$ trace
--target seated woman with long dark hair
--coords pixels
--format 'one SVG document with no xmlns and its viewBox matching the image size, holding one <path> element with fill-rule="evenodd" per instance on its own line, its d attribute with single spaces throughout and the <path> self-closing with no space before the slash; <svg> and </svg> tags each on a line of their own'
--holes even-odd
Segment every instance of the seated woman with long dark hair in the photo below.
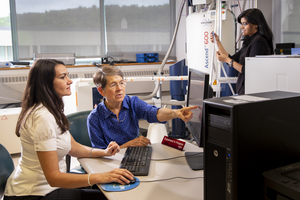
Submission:
<svg viewBox="0 0 300 200">
<path fill-rule="evenodd" d="M 64 104 L 62 98 L 71 94 L 70 86 L 73 82 L 68 76 L 68 72 L 63 62 L 51 59 L 41 59 L 36 61 L 30 70 L 26 87 L 24 93 L 22 104 L 22 110 L 18 119 L 16 129 L 16 134 L 20 137 L 22 148 L 21 157 L 18 165 L 8 180 L 6 186 L 4 199 L 69 199 L 106 199 L 99 189 L 76 189 L 100 183 L 117 182 L 121 184 L 129 183 L 134 177 L 128 170 L 120 169 L 115 169 L 109 172 L 104 173 L 84 174 L 76 174 L 66 173 L 65 155 L 69 154 L 75 157 L 96 157 L 111 156 L 119 152 L 120 148 L 115 142 L 111 142 L 106 149 L 94 149 L 80 144 L 75 141 L 69 131 L 69 122 L 67 118 L 64 114 Z"/>
</svg>

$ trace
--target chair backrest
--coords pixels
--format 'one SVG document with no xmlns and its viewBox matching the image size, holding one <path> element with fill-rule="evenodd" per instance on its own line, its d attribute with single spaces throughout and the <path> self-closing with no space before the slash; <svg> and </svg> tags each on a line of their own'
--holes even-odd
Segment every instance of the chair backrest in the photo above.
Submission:
<svg viewBox="0 0 300 200">
<path fill-rule="evenodd" d="M 71 123 L 70 128 L 70 132 L 74 139 L 79 143 L 90 147 L 92 146 L 90 140 L 88 133 L 87 126 L 87 118 L 91 111 L 92 110 L 89 110 L 85 111 L 81 111 L 67 115 L 67 117 L 70 123 Z"/>
<path fill-rule="evenodd" d="M 3 196 L 5 187 L 7 180 L 13 171 L 14 169 L 14 164 L 12 159 L 9 153 L 5 147 L 1 144 L 0 145 L 0 200 Z"/>
</svg>

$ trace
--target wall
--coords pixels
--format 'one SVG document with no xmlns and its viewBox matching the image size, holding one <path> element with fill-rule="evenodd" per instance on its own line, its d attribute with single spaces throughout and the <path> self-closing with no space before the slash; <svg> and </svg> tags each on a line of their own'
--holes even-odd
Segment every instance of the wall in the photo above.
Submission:
<svg viewBox="0 0 300 200">
<path fill-rule="evenodd" d="M 263 13 L 270 28 L 272 29 L 273 24 L 272 15 L 272 0 L 265 0 L 263 1 L 258 1 L 257 6 L 257 8 L 261 10 Z"/>
</svg>

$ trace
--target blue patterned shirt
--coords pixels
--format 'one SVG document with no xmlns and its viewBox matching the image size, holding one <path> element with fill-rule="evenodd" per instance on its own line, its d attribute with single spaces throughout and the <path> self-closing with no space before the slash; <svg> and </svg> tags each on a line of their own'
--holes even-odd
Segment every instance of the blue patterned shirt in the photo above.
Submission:
<svg viewBox="0 0 300 200">
<path fill-rule="evenodd" d="M 121 110 L 119 114 L 119 122 L 117 119 L 116 115 L 106 107 L 103 101 L 92 111 L 88 117 L 87 121 L 87 125 L 90 138 L 92 146 L 98 148 L 105 149 L 111 141 L 114 141 L 121 145 L 139 136 L 139 119 L 143 119 L 148 121 L 150 123 L 159 122 L 157 118 L 157 111 L 159 108 L 148 104 L 135 96 L 130 97 L 126 95 L 123 101 Z"/>
</svg>

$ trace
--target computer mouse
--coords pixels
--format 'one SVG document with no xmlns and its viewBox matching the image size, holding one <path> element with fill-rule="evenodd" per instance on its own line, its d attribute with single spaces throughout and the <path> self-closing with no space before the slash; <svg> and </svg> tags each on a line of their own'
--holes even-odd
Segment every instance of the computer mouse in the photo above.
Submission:
<svg viewBox="0 0 300 200">
<path fill-rule="evenodd" d="M 136 182 L 136 178 L 134 176 L 133 180 L 126 179 L 130 181 L 128 184 L 126 182 L 125 185 L 134 184 Z M 115 182 L 111 182 L 115 184 L 119 184 L 121 183 Z"/>
<path fill-rule="evenodd" d="M 127 185 L 132 184 L 133 184 L 137 181 L 136 180 L 134 176 L 132 180 L 126 179 L 130 181 Z"/>
<path fill-rule="evenodd" d="M 134 184 L 136 182 L 136 178 L 134 176 L 133 180 L 128 180 L 131 182 L 128 184 Z"/>
</svg>

